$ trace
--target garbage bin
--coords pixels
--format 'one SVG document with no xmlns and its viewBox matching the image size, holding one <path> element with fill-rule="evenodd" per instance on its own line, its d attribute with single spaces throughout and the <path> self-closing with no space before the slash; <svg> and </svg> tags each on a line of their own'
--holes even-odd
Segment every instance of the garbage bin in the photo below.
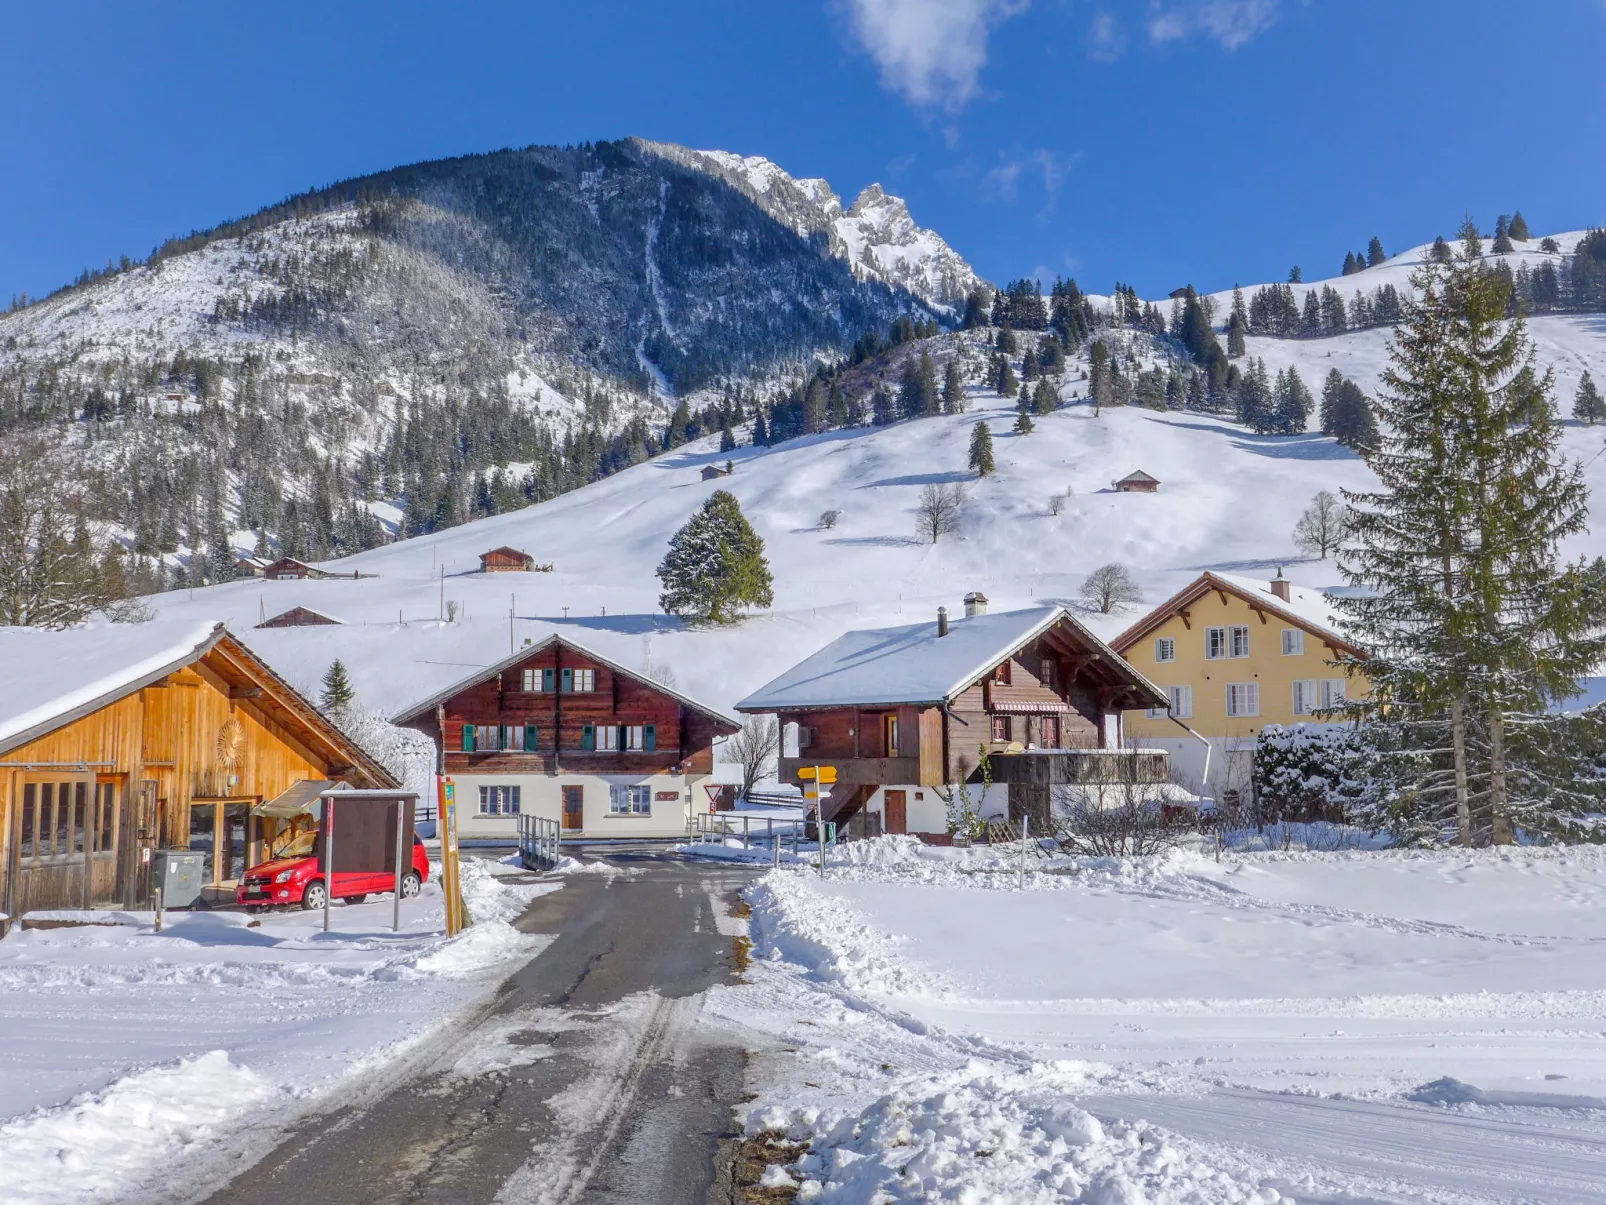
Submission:
<svg viewBox="0 0 1606 1205">
<path fill-rule="evenodd" d="M 158 850 L 153 853 L 153 886 L 161 890 L 163 908 L 181 908 L 193 906 L 201 897 L 205 852 L 184 850 Z"/>
</svg>

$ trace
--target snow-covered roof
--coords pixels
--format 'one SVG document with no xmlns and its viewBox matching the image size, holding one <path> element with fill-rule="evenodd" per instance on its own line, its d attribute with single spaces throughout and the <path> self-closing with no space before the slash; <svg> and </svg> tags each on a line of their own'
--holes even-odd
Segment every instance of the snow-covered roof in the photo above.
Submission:
<svg viewBox="0 0 1606 1205">
<path fill-rule="evenodd" d="M 939 636 L 935 620 L 899 627 L 850 631 L 736 704 L 741 713 L 842 706 L 939 705 L 953 698 L 1000 662 L 1058 623 L 1069 623 L 1088 646 L 1127 670 L 1133 680 L 1163 698 L 1162 693 L 1061 607 L 1047 606 L 953 619 L 945 636 Z"/>
<path fill-rule="evenodd" d="M 19 738 L 91 710 L 194 661 L 221 636 L 224 626 L 214 621 L 158 620 L 140 624 L 99 623 L 58 631 L 26 627 L 0 627 L 0 666 L 4 667 L 0 699 L 0 751 L 24 742 Z"/>
<path fill-rule="evenodd" d="M 1286 602 L 1271 590 L 1271 580 L 1207 571 L 1181 591 L 1155 608 L 1113 641 L 1115 648 L 1125 650 L 1199 596 L 1213 589 L 1223 589 L 1238 596 L 1254 607 L 1282 617 L 1339 647 L 1355 653 L 1360 653 L 1341 634 L 1333 598 L 1321 590 L 1289 584 L 1289 598 Z"/>
<path fill-rule="evenodd" d="M 392 723 L 399 725 L 425 717 L 437 707 L 456 695 L 521 663 L 554 644 L 558 644 L 616 673 L 638 681 L 733 730 L 741 728 L 739 721 L 719 710 L 696 700 L 650 677 L 643 672 L 630 670 L 563 635 L 554 633 L 533 644 L 527 645 L 495 663 L 478 670 L 430 696 L 406 707 L 392 718 Z"/>
</svg>

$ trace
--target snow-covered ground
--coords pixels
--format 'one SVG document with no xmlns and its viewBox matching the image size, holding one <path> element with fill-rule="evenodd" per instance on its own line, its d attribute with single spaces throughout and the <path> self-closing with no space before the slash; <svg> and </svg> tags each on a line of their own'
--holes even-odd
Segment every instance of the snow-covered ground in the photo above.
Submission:
<svg viewBox="0 0 1606 1205">
<path fill-rule="evenodd" d="M 1598 922 L 1606 896 L 1606 850 L 1225 854 L 1178 851 L 1146 862 L 1032 857 L 1024 891 L 1017 890 L 1017 849 L 936 850 L 888 837 L 855 846 L 823 882 L 804 868 L 773 871 L 751 893 L 756 960 L 747 984 L 718 992 L 713 1011 L 768 1033 L 776 1045 L 759 1066 L 772 1085 L 753 1107 L 749 1128 L 785 1130 L 812 1150 L 785 1174 L 807 1184 L 799 1199 L 855 1201 L 1502 1201 L 1606 1201 L 1606 952 Z"/>
<path fill-rule="evenodd" d="M 72 914 L 92 925 L 14 931 L 0 943 L 0 1202 L 19 1205 L 160 1199 L 171 1176 L 191 1177 L 249 1144 L 261 1151 L 297 1117 L 348 1099 L 450 1040 L 464 1017 L 482 1005 L 513 964 L 534 956 L 551 938 L 521 934 L 509 924 L 532 898 L 561 885 L 504 882 L 486 861 L 464 861 L 465 893 L 476 924 L 453 940 L 443 938 L 442 894 L 432 878 L 418 898 L 403 903 L 401 932 L 392 932 L 392 898 L 333 908 L 331 933 L 322 932 L 322 913 L 274 912 L 257 919 L 239 912 L 169 913 L 159 934 L 149 913 Z"/>
</svg>

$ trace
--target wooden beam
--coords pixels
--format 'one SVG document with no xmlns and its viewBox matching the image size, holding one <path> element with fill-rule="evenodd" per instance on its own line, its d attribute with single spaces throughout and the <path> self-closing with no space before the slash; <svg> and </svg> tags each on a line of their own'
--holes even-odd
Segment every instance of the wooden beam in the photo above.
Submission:
<svg viewBox="0 0 1606 1205">
<path fill-rule="evenodd" d="M 1252 607 L 1251 608 L 1258 617 L 1262 625 L 1266 625 L 1268 621 L 1265 611 L 1258 607 Z"/>
<path fill-rule="evenodd" d="M 234 686 L 229 688 L 228 695 L 230 699 L 254 699 L 263 697 L 263 689 L 258 686 L 250 686 L 244 687 Z"/>
<path fill-rule="evenodd" d="M 1182 620 L 1186 629 L 1191 631 L 1191 612 L 1187 609 L 1181 609 L 1177 612 Z"/>
<path fill-rule="evenodd" d="M 1214 590 L 1224 608 L 1228 605 L 1227 595 L 1224 590 L 1217 588 Z"/>
</svg>

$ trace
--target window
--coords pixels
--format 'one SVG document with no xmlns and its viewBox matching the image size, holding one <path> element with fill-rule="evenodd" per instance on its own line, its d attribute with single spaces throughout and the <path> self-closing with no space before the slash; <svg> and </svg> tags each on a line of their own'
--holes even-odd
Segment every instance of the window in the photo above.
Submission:
<svg viewBox="0 0 1606 1205">
<path fill-rule="evenodd" d="M 594 748 L 601 751 L 618 751 L 620 747 L 620 728 L 615 725 L 602 725 L 594 727 L 596 734 Z"/>
<path fill-rule="evenodd" d="M 1060 748 L 1060 737 L 1061 731 L 1060 720 L 1059 716 L 1044 716 L 1041 722 L 1041 746 L 1046 749 Z"/>
<path fill-rule="evenodd" d="M 116 842 L 117 784 L 112 781 L 101 781 L 96 783 L 95 808 L 91 823 L 92 850 L 96 852 L 109 853 L 114 850 Z"/>
<path fill-rule="evenodd" d="M 1335 708 L 1343 705 L 1346 701 L 1346 679 L 1323 679 L 1321 695 L 1323 709 Z"/>
<path fill-rule="evenodd" d="M 1259 712 L 1259 683 L 1238 683 L 1227 685 L 1227 716 L 1257 716 Z"/>
<path fill-rule="evenodd" d="M 1247 658 L 1250 654 L 1250 636 L 1248 627 L 1239 625 L 1230 628 L 1230 657 L 1235 658 Z"/>
<path fill-rule="evenodd" d="M 1042 684 L 1052 689 L 1056 683 L 1056 668 L 1053 659 L 1045 657 L 1040 660 L 1039 679 Z"/>
<path fill-rule="evenodd" d="M 524 692 L 535 693 L 551 693 L 553 689 L 554 673 L 553 668 L 526 668 L 521 671 L 521 688 Z"/>
<path fill-rule="evenodd" d="M 464 724 L 461 751 L 468 752 L 533 752 L 537 751 L 538 729 L 533 725 L 474 725 Z"/>
<path fill-rule="evenodd" d="M 996 668 L 993 675 L 993 682 L 997 684 L 1007 685 L 1011 682 L 1010 671 L 1010 661 L 1005 661 Z"/>
<path fill-rule="evenodd" d="M 84 854 L 86 841 L 92 837 L 89 830 L 90 816 L 91 784 L 88 780 L 25 783 L 23 790 L 19 856 L 23 858 L 59 858 Z"/>
<path fill-rule="evenodd" d="M 1154 643 L 1154 658 L 1157 663 L 1165 663 L 1174 662 L 1176 658 L 1175 651 L 1175 638 L 1157 638 Z"/>
<path fill-rule="evenodd" d="M 516 785 L 502 785 L 486 786 L 482 785 L 479 789 L 480 802 L 479 811 L 480 815 L 517 815 L 520 811 L 520 787 Z"/>
<path fill-rule="evenodd" d="M 1310 715 L 1319 708 L 1320 684 L 1317 680 L 1298 680 L 1293 683 L 1293 711 L 1295 715 Z"/>
<path fill-rule="evenodd" d="M 1011 740 L 1010 729 L 1010 718 L 1006 716 L 993 716 L 991 720 L 992 740 L 996 742 L 1007 742 Z"/>
<path fill-rule="evenodd" d="M 797 745 L 800 750 L 812 747 L 816 739 L 816 730 L 811 727 L 799 725 L 797 729 Z"/>
<path fill-rule="evenodd" d="M 595 691 L 595 669 L 574 669 L 564 668 L 561 675 L 562 689 L 563 693 L 589 693 Z"/>
<path fill-rule="evenodd" d="M 899 741 L 898 720 L 896 715 L 890 714 L 883 716 L 884 757 L 899 757 Z"/>
<path fill-rule="evenodd" d="M 1283 628 L 1281 634 L 1281 650 L 1283 656 L 1304 655 L 1304 632 L 1299 629 Z"/>
<path fill-rule="evenodd" d="M 649 815 L 651 810 L 650 787 L 641 785 L 611 785 L 609 812 L 616 815 Z"/>
<path fill-rule="evenodd" d="M 656 750 L 655 725 L 605 725 L 597 727 L 599 749 L 610 751 L 648 752 Z"/>
<path fill-rule="evenodd" d="M 1207 659 L 1224 659 L 1227 654 L 1226 628 L 1222 627 L 1207 627 L 1205 631 L 1205 655 Z"/>
<path fill-rule="evenodd" d="M 1191 685 L 1171 686 L 1168 690 L 1170 698 L 1170 715 L 1180 718 L 1191 718 L 1193 714 L 1193 698 Z"/>
</svg>

